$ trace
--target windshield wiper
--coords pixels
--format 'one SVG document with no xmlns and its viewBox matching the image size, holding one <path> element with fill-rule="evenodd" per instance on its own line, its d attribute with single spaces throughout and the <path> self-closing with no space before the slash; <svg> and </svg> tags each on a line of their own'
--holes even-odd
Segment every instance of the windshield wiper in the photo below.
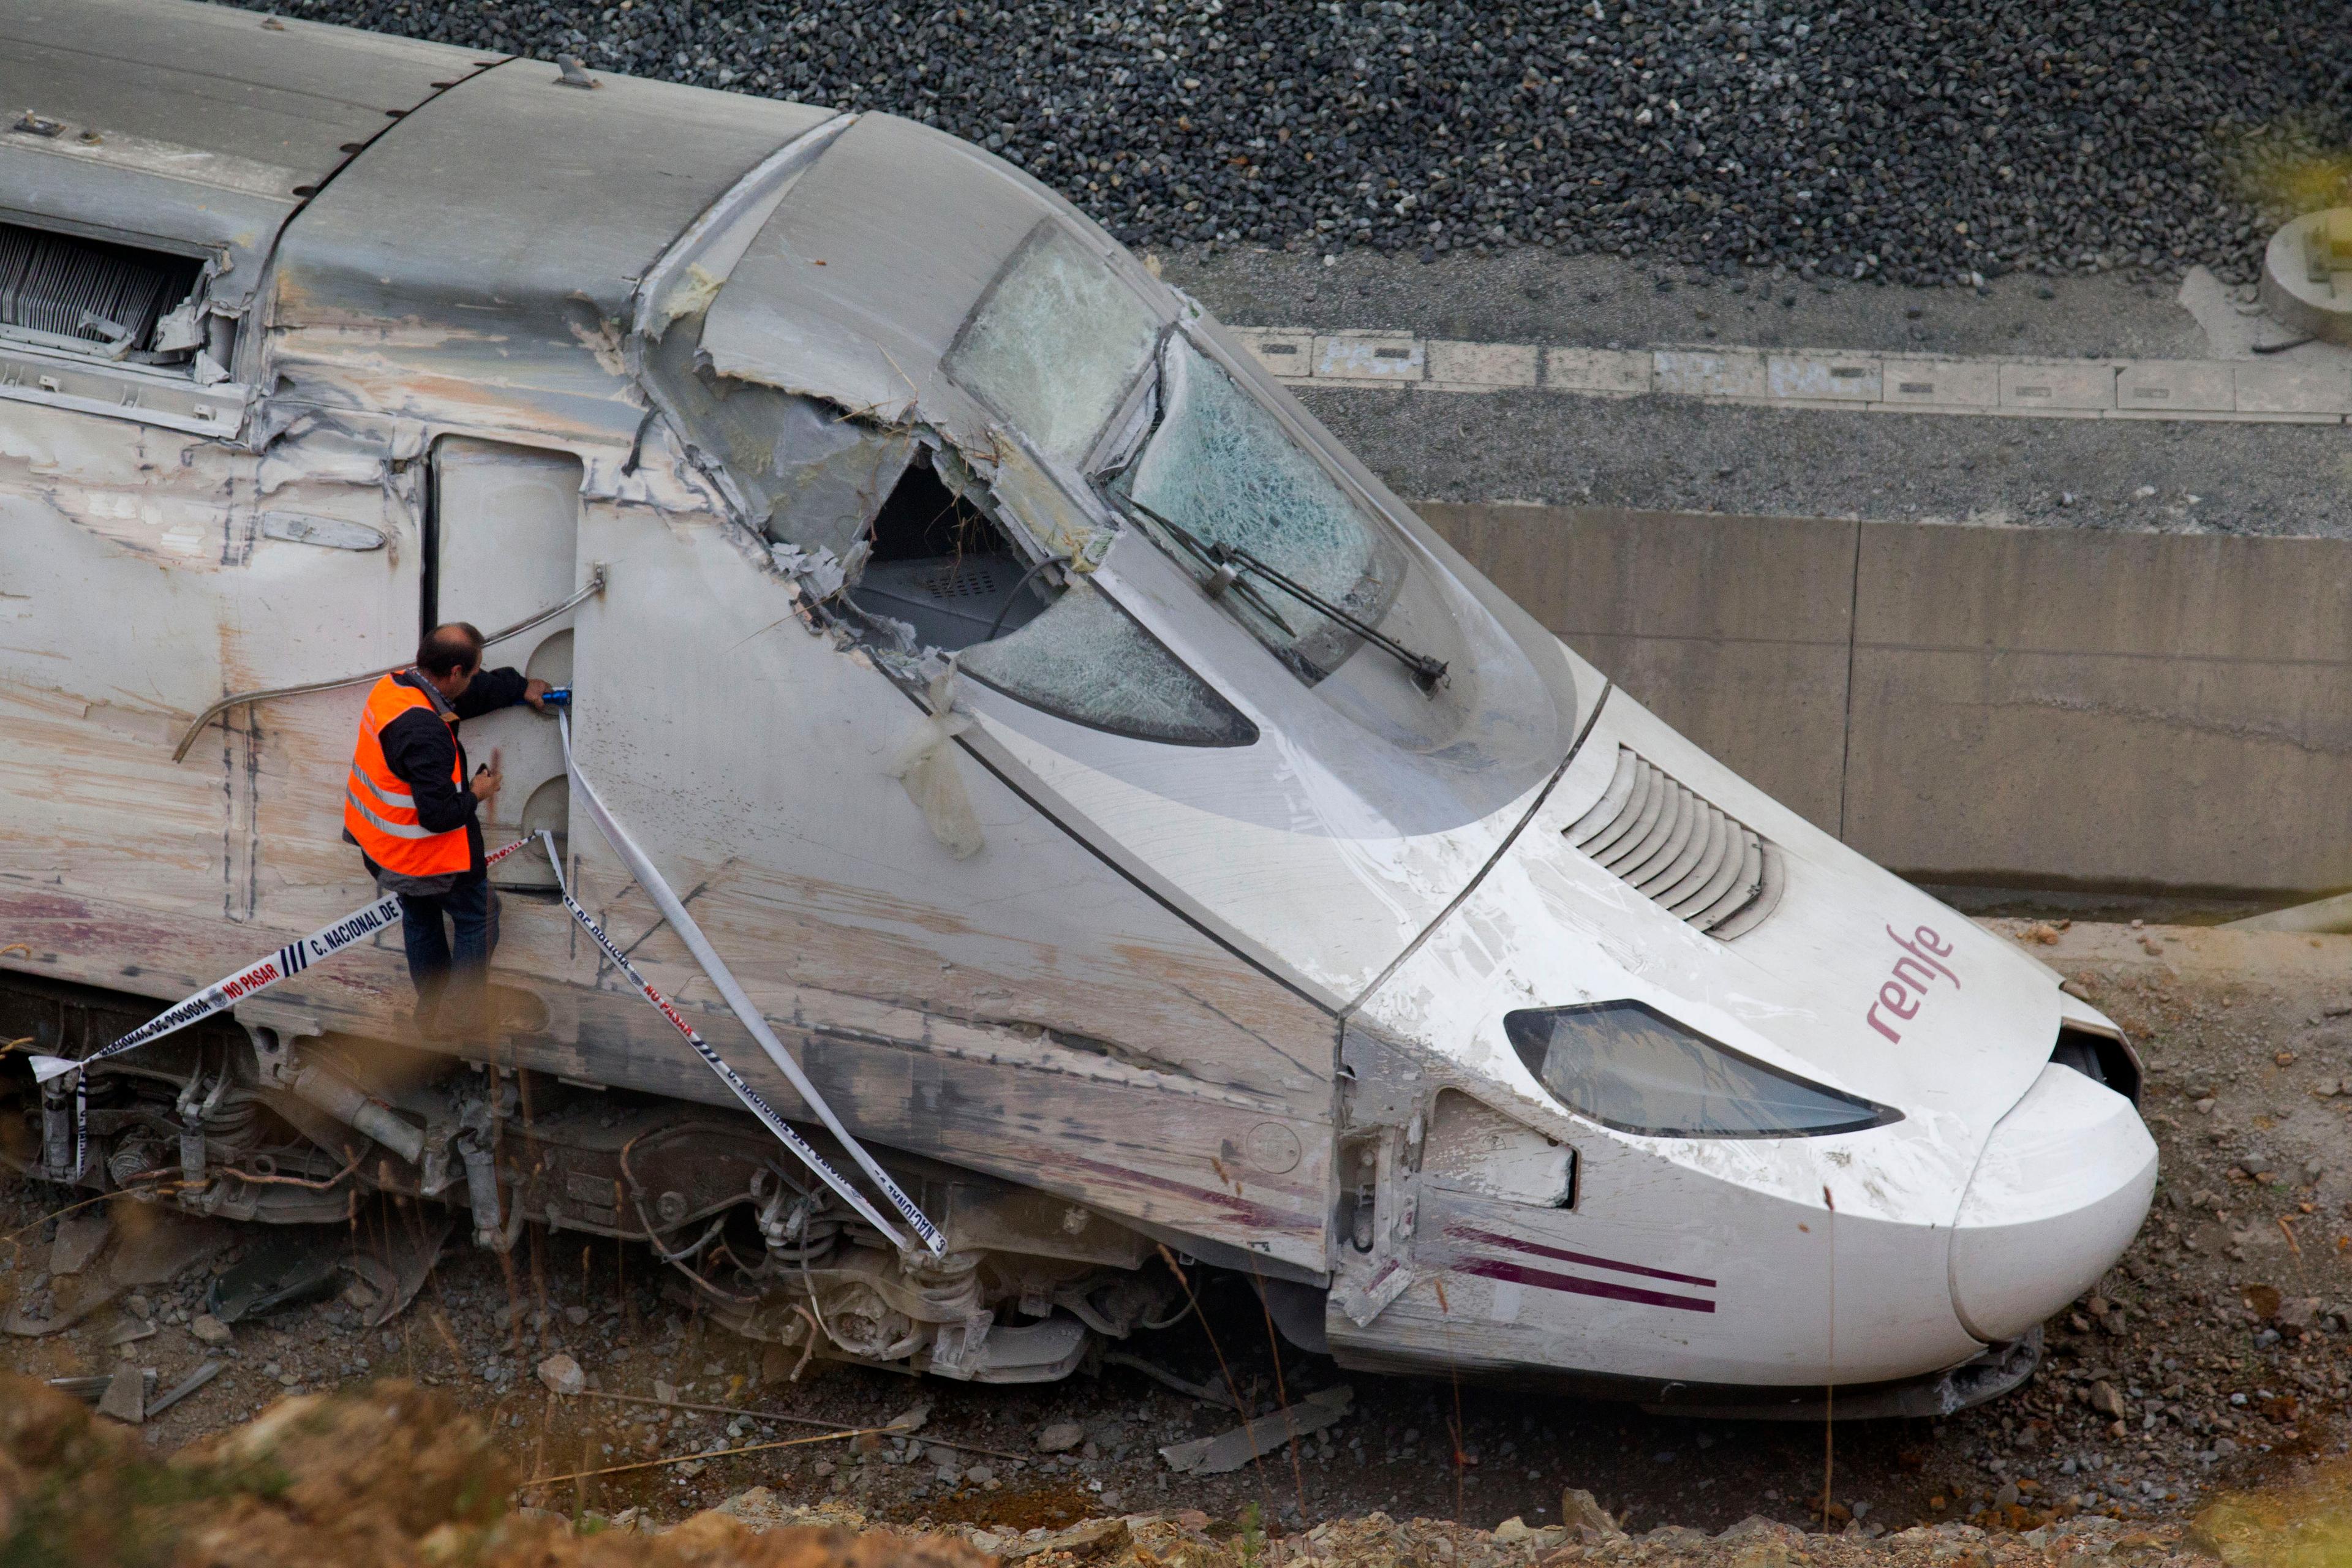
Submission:
<svg viewBox="0 0 2352 1568">
<path fill-rule="evenodd" d="M 1183 549 L 1211 569 L 1202 586 L 1214 599 L 1232 590 L 1295 640 L 1297 635 L 1242 574 L 1251 574 L 1396 658 L 1423 693 L 1432 695 L 1448 673 L 1447 663 L 1412 650 L 1327 598 L 1302 585 L 1245 548 L 1213 540 L 1205 541 L 1129 495 L 1118 498 L 1169 533 Z"/>
</svg>

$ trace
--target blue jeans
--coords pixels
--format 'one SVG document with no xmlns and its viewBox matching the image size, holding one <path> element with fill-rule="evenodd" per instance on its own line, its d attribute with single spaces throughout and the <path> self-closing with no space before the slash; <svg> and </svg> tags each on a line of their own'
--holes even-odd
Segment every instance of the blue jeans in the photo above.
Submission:
<svg viewBox="0 0 2352 1568">
<path fill-rule="evenodd" d="M 479 1026 L 488 962 L 499 938 L 499 908 L 484 872 L 460 876 L 447 892 L 437 895 L 401 894 L 404 945 L 418 1000 L 417 1017 L 428 1028 L 437 1021 L 455 1030 Z"/>
</svg>

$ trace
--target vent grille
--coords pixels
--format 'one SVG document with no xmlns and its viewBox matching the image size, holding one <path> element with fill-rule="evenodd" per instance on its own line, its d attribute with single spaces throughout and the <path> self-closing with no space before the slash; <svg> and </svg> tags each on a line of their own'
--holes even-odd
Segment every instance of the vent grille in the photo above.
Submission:
<svg viewBox="0 0 2352 1568">
<path fill-rule="evenodd" d="M 920 588 L 936 599 L 948 600 L 961 598 L 992 598 L 1000 593 L 999 579 L 992 566 L 983 558 L 965 558 L 920 581 Z"/>
<path fill-rule="evenodd" d="M 161 315 L 186 298 L 196 286 L 203 266 L 198 260 L 0 223 L 0 324 L 80 342 L 149 350 Z"/>
<path fill-rule="evenodd" d="M 1682 920 L 1721 941 L 1730 941 L 1759 925 L 1779 902 L 1784 880 L 1780 852 L 1770 843 L 1627 747 L 1621 746 L 1616 770 L 1601 800 L 1562 833 L 1575 847 Z"/>
</svg>

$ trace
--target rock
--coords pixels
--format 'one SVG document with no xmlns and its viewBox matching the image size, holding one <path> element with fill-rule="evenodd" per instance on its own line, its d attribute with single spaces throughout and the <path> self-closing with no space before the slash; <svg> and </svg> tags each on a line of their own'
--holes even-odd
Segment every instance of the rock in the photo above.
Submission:
<svg viewBox="0 0 2352 1568">
<path fill-rule="evenodd" d="M 1012 1562 L 1047 1552 L 1065 1552 L 1080 1559 L 1114 1554 L 1128 1547 L 1131 1536 L 1125 1519 L 1090 1520 L 1033 1541 L 1025 1540 L 1005 1545 L 998 1553 L 1003 1561 Z"/>
<path fill-rule="evenodd" d="M 761 1485 L 731 1496 L 707 1512 L 730 1517 L 754 1532 L 830 1521 L 814 1510 L 790 1503 Z"/>
<path fill-rule="evenodd" d="M 1531 1539 L 1536 1533 L 1517 1516 L 1514 1516 L 1497 1524 L 1493 1532 L 1493 1540 L 1499 1544 L 1517 1544 Z"/>
<path fill-rule="evenodd" d="M 1590 1542 L 1624 1538 L 1624 1532 L 1615 1519 L 1601 1507 L 1591 1491 L 1582 1489 L 1563 1489 L 1559 1505 L 1560 1523 L 1579 1539 Z"/>
<path fill-rule="evenodd" d="M 233 1337 L 229 1327 L 211 1313 L 199 1313 L 189 1322 L 188 1331 L 193 1337 L 205 1345 L 215 1347 L 227 1344 Z"/>
<path fill-rule="evenodd" d="M 2125 1397 L 2116 1384 L 2101 1379 L 2094 1384 L 2090 1402 L 2093 1408 L 2102 1414 L 2119 1418 L 2126 1414 Z"/>
<path fill-rule="evenodd" d="M 965 1473 L 965 1479 L 971 1484 L 984 1487 L 997 1479 L 993 1467 L 984 1464 L 971 1466 Z M 1107 1500 L 1110 1494 L 1104 1494 Z"/>
<path fill-rule="evenodd" d="M 142 1425 L 145 1419 L 145 1378 L 139 1369 L 126 1366 L 110 1378 L 96 1407 L 99 1414 L 134 1426 Z"/>
<path fill-rule="evenodd" d="M 1066 1420 L 1048 1424 L 1034 1434 L 1034 1446 L 1037 1452 L 1049 1454 L 1063 1453 L 1077 1448 L 1085 1440 L 1085 1429 L 1080 1423 Z"/>
<path fill-rule="evenodd" d="M 108 1209 L 102 1206 L 70 1215 L 58 1221 L 48 1263 L 48 1273 L 54 1278 L 67 1278 L 80 1272 L 97 1255 L 110 1237 L 111 1227 Z"/>
<path fill-rule="evenodd" d="M 1752 1541 L 1774 1542 L 1791 1549 L 1801 1546 L 1804 1532 L 1792 1526 L 1759 1514 L 1751 1514 L 1726 1530 L 1715 1538 L 1720 1542 L 1732 1543 Z"/>
<path fill-rule="evenodd" d="M 537 1376 L 555 1394 L 569 1396 L 579 1394 L 585 1390 L 585 1374 L 576 1359 L 567 1353 L 559 1352 L 543 1359 L 537 1367 Z"/>
<path fill-rule="evenodd" d="M 2282 1326 L 2297 1329 L 2305 1329 L 2310 1326 L 2318 1311 L 2320 1298 L 2284 1298 L 2275 1315 L 2275 1321 Z"/>
</svg>

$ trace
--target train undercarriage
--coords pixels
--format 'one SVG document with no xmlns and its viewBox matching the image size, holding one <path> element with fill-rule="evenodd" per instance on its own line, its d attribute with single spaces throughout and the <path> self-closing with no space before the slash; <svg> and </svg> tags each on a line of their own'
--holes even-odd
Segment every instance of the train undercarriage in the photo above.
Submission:
<svg viewBox="0 0 2352 1568">
<path fill-rule="evenodd" d="M 1163 1327 L 1184 1311 L 1185 1288 L 1152 1238 L 1078 1204 L 929 1161 L 879 1151 L 884 1165 L 950 1238 L 945 1257 L 898 1249 L 798 1166 L 751 1116 L 504 1065 L 497 1047 L 475 1059 L 347 1036 L 297 1037 L 268 1025 L 217 1016 L 91 1071 L 86 1123 L 79 1129 L 69 1079 L 37 1088 L 21 1064 L 30 1053 L 79 1057 L 146 1019 L 152 1002 L 95 988 L 13 975 L 0 990 L 0 1034 L 16 1065 L 0 1069 L 0 1162 L 23 1174 L 225 1220 L 287 1226 L 344 1222 L 379 1194 L 464 1210 L 477 1246 L 510 1252 L 528 1226 L 646 1245 L 723 1327 L 810 1359 L 832 1359 L 987 1384 L 1056 1381 L 1140 1328 Z M 819 1130 L 803 1130 L 828 1159 L 847 1163 Z"/>
</svg>

